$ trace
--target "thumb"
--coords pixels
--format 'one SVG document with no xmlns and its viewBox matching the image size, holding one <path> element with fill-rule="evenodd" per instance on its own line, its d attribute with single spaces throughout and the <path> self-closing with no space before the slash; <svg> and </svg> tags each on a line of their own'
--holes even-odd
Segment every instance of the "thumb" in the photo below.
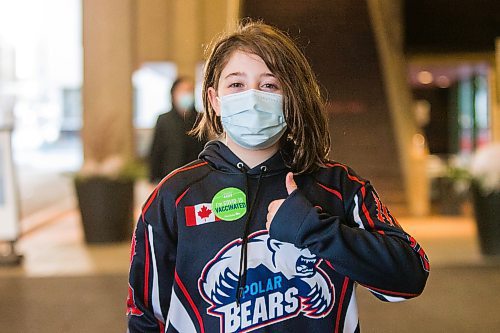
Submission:
<svg viewBox="0 0 500 333">
<path fill-rule="evenodd" d="M 289 195 L 298 188 L 293 178 L 293 174 L 294 173 L 290 172 L 286 175 L 285 182 L 286 188 Z"/>
</svg>

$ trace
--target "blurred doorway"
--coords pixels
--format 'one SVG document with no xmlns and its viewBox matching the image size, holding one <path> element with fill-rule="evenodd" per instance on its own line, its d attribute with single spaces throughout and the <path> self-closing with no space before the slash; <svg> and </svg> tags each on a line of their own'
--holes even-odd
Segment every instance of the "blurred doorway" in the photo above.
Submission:
<svg viewBox="0 0 500 333">
<path fill-rule="evenodd" d="M 3 102 L 0 106 L 0 115 L 13 123 L 13 155 L 20 186 L 21 212 L 22 217 L 32 214 L 72 195 L 71 180 L 62 173 L 76 171 L 82 163 L 81 143 L 79 133 L 81 125 L 82 44 L 81 29 L 81 0 L 20 0 L 16 1 L 0 0 L 0 98 Z"/>
<path fill-rule="evenodd" d="M 435 62 L 421 62 L 409 64 L 408 79 L 413 93 L 415 118 L 426 137 L 430 153 L 428 167 L 428 172 L 431 184 L 431 201 L 436 212 L 447 215 L 455 215 L 462 214 L 469 209 L 463 207 L 467 204 L 467 186 L 465 182 L 459 180 L 459 170 L 466 168 L 474 151 L 492 140 L 491 126 L 492 102 L 491 98 L 492 80 L 494 68 L 487 60 L 450 60 Z"/>
</svg>

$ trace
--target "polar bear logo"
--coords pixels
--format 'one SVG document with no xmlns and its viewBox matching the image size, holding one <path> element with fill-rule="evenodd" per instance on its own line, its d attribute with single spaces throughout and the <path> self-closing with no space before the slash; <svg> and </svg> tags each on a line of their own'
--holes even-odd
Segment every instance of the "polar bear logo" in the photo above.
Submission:
<svg viewBox="0 0 500 333">
<path fill-rule="evenodd" d="M 322 318 L 329 314 L 333 306 L 334 300 L 334 290 L 330 278 L 319 266 L 322 261 L 313 254 L 306 248 L 300 249 L 290 243 L 283 242 L 270 238 L 267 231 L 259 231 L 249 236 L 247 252 L 247 286 L 245 286 L 245 293 L 257 296 L 268 295 L 279 289 L 286 297 L 282 299 L 296 304 L 295 315 L 301 312 L 306 316 L 312 318 Z M 199 286 L 200 292 L 204 299 L 212 305 L 211 309 L 221 308 L 235 301 L 240 261 L 241 238 L 226 245 L 205 267 L 199 280 Z M 287 290 L 296 292 L 286 294 Z"/>
</svg>

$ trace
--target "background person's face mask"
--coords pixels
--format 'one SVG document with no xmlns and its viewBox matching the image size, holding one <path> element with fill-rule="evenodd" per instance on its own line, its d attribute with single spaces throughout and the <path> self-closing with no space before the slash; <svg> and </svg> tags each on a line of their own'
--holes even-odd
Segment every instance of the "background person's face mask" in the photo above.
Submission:
<svg viewBox="0 0 500 333">
<path fill-rule="evenodd" d="M 189 110 L 193 108 L 194 106 L 194 95 L 190 93 L 185 93 L 180 96 L 177 104 L 176 107 L 181 109 L 184 110 Z"/>
<path fill-rule="evenodd" d="M 275 144 L 283 134 L 287 126 L 283 112 L 283 99 L 282 95 L 252 89 L 242 92 L 223 96 L 219 98 L 221 107 L 221 122 L 227 134 L 235 143 L 247 149 L 255 150 L 268 148 Z"/>
</svg>

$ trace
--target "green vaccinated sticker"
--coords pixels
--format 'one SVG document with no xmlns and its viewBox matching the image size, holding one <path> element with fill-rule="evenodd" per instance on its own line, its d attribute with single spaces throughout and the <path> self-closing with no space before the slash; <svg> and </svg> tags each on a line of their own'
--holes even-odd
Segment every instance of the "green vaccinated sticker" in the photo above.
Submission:
<svg viewBox="0 0 500 333">
<path fill-rule="evenodd" d="M 222 220 L 229 221 L 233 221 L 238 219 L 243 216 L 246 212 L 247 208 L 246 197 L 245 193 L 241 190 L 237 188 L 233 187 L 221 189 L 213 198 L 212 201 L 212 209 L 215 215 Z"/>
</svg>

